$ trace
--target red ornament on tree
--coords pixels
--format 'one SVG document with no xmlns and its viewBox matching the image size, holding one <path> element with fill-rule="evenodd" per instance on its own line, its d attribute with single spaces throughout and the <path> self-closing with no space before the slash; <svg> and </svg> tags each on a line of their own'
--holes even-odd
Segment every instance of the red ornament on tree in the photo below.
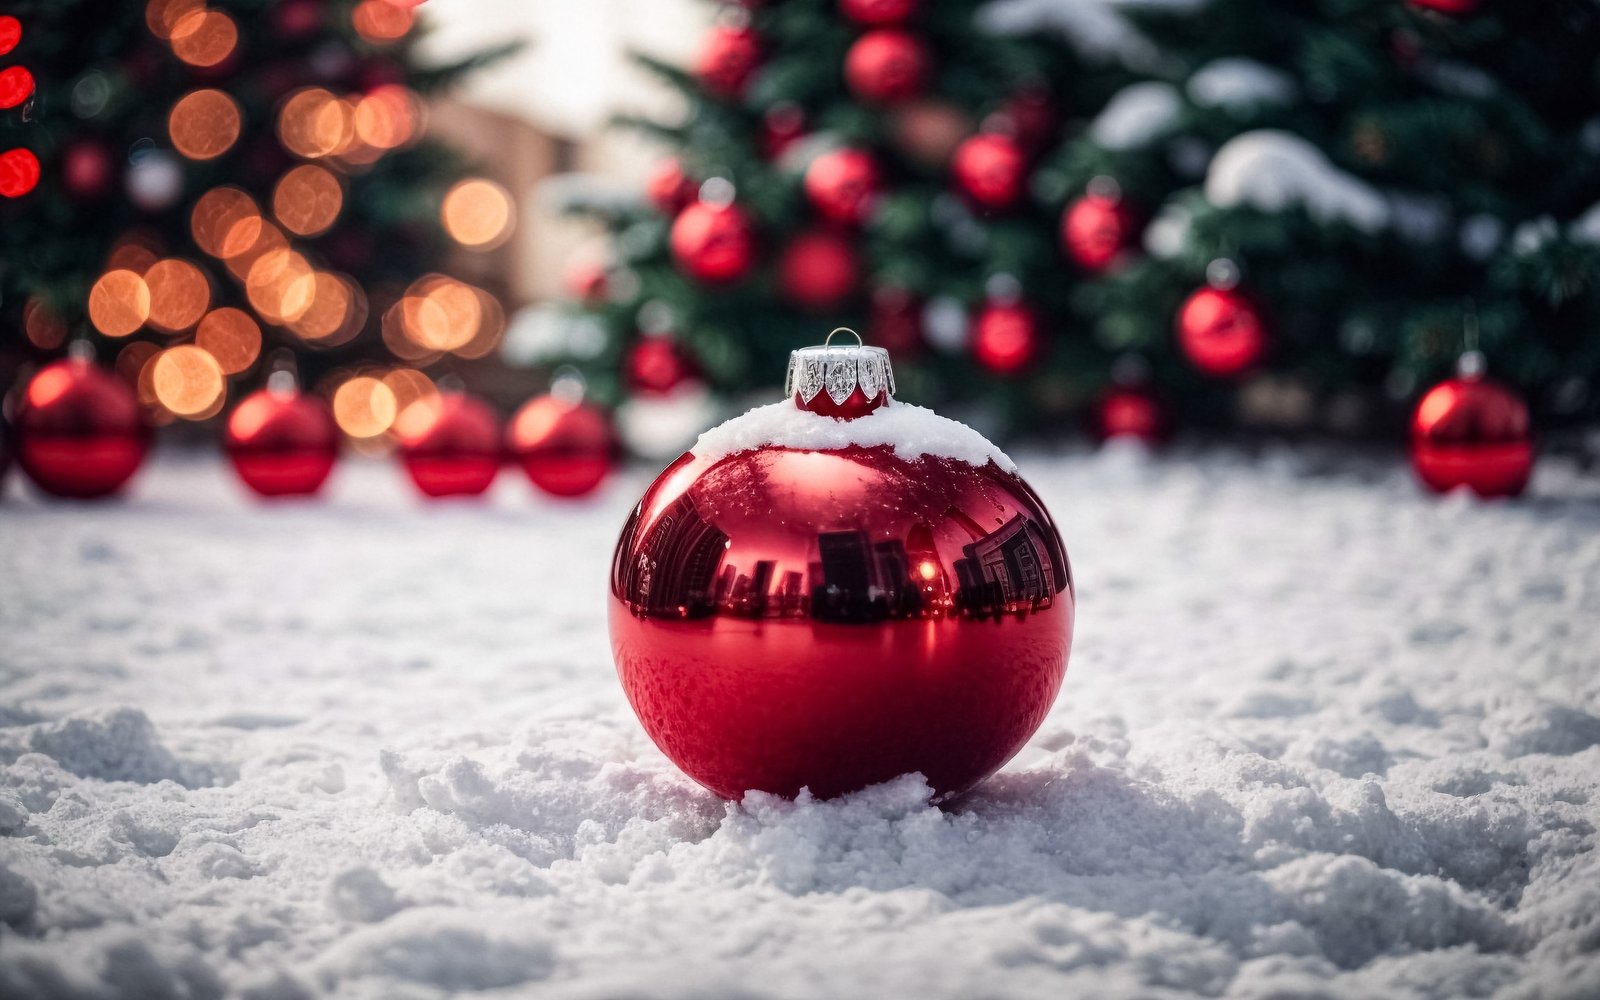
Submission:
<svg viewBox="0 0 1600 1000">
<path fill-rule="evenodd" d="M 1063 680 L 1073 627 L 1074 595 L 1066 554 L 1050 516 L 1007 458 L 973 430 L 924 410 L 895 403 L 886 352 L 870 347 L 819 347 L 793 352 L 787 400 L 757 409 L 710 432 L 655 480 L 624 526 L 612 564 L 609 616 L 613 655 L 624 691 L 650 737 L 688 775 L 718 795 L 734 799 L 753 789 L 792 797 L 805 788 L 823 798 L 919 771 L 941 799 L 958 795 L 994 772 L 1021 748 L 1049 710 Z"/>
<path fill-rule="evenodd" d="M 686 381 L 698 376 L 699 368 L 686 349 L 673 337 L 656 335 L 640 337 L 628 352 L 624 361 L 624 379 L 632 391 L 646 395 L 663 395 L 673 391 Z"/>
<path fill-rule="evenodd" d="M 683 208 L 672 225 L 669 240 L 674 258 L 680 268 L 692 277 L 707 283 L 733 282 L 743 277 L 753 265 L 755 256 L 755 240 L 749 218 L 736 204 L 714 205 L 702 202 Z"/>
<path fill-rule="evenodd" d="M 1445 492 L 1464 485 L 1483 497 L 1517 496 L 1526 488 L 1535 458 L 1527 405 L 1511 389 L 1483 375 L 1482 356 L 1470 351 L 1463 359 L 1461 374 L 1432 388 L 1420 401 L 1411 420 L 1411 457 L 1413 466 L 1421 481 L 1434 491 Z"/>
<path fill-rule="evenodd" d="M 15 414 L 13 433 L 17 463 L 38 487 L 53 496 L 86 499 L 107 496 L 121 489 L 143 463 L 151 435 L 143 420 L 136 395 L 123 381 L 99 368 L 75 349 L 74 356 L 48 365 L 33 376 L 23 392 Z"/>
<path fill-rule="evenodd" d="M 670 217 L 675 216 L 684 208 L 695 200 L 698 189 L 696 182 L 684 173 L 680 160 L 670 157 L 658 164 L 651 172 L 645 183 L 646 197 L 657 210 Z"/>
<path fill-rule="evenodd" d="M 395 430 L 402 463 L 419 491 L 430 497 L 481 495 L 493 482 L 501 463 L 500 426 L 492 409 L 479 399 L 459 392 L 445 392 L 418 399 L 407 407 L 396 421 Z"/>
<path fill-rule="evenodd" d="M 578 497 L 592 492 L 605 478 L 613 466 L 617 447 L 610 420 L 604 412 L 591 404 L 544 395 L 530 400 L 517 412 L 508 426 L 506 440 L 507 450 L 523 469 L 536 487 L 549 494 L 561 497 Z"/>
<path fill-rule="evenodd" d="M 975 360 L 985 369 L 993 374 L 1005 376 L 1018 374 L 1031 366 L 1040 353 L 1041 339 L 1037 320 L 1032 311 L 1020 304 L 990 302 L 980 311 L 973 324 L 972 349 Z"/>
<path fill-rule="evenodd" d="M 0 71 L 0 109 L 8 109 L 16 107 L 24 102 L 34 93 L 35 83 L 33 75 L 25 66 L 12 66 Z"/>
<path fill-rule="evenodd" d="M 1015 204 L 1023 193 L 1026 174 L 1025 157 L 1015 141 L 1006 136 L 994 134 L 980 134 L 967 139 L 955 151 L 951 164 L 952 175 L 958 190 L 979 208 L 996 210 L 1008 208 Z"/>
<path fill-rule="evenodd" d="M 1075 200 L 1063 215 L 1061 225 L 1062 244 L 1070 259 L 1087 271 L 1103 272 L 1117 264 L 1134 244 L 1138 235 L 1138 222 L 1133 212 L 1119 196 L 1091 193 Z"/>
<path fill-rule="evenodd" d="M 879 26 L 901 24 L 915 14 L 919 4 L 918 0 L 840 0 L 840 9 L 844 15 L 855 23 L 866 26 Z"/>
<path fill-rule="evenodd" d="M 712 96 L 730 100 L 740 98 L 759 63 L 760 49 L 756 36 L 749 29 L 730 27 L 716 27 L 707 36 L 695 64 L 695 74 L 701 84 Z"/>
<path fill-rule="evenodd" d="M 851 240 L 835 232 L 816 230 L 797 234 L 785 246 L 778 262 L 778 282 L 781 293 L 787 300 L 806 310 L 825 310 L 837 307 L 850 297 L 859 283 L 861 270 L 856 247 Z"/>
<path fill-rule="evenodd" d="M 268 387 L 246 396 L 232 412 L 224 428 L 224 449 L 241 481 L 256 494 L 266 497 L 313 495 L 320 490 L 333 468 L 339 452 L 338 428 L 326 403 L 320 398 L 299 393 L 289 372 L 276 372 L 269 379 Z"/>
<path fill-rule="evenodd" d="M 62 157 L 62 176 L 64 185 L 68 193 L 79 199 L 92 199 L 101 197 L 108 193 L 112 185 L 115 171 L 111 154 L 102 143 L 92 140 L 83 140 L 69 145 L 64 151 Z"/>
<path fill-rule="evenodd" d="M 1180 349 L 1192 365 L 1204 375 L 1221 378 L 1237 377 L 1255 367 L 1266 352 L 1267 336 L 1263 320 L 1255 305 L 1244 295 L 1231 287 L 1208 286 L 1193 293 L 1181 306 L 1177 316 L 1176 331 Z"/>
<path fill-rule="evenodd" d="M 884 28 L 870 31 L 862 35 L 848 50 L 844 65 L 845 79 L 851 90 L 861 99 L 874 103 L 893 104 L 919 96 L 925 86 L 930 66 L 930 58 L 924 45 L 916 36 L 898 29 Z"/>
<path fill-rule="evenodd" d="M 41 174 L 40 164 L 34 153 L 24 148 L 16 148 L 0 153 L 0 196 L 15 198 L 21 197 L 32 191 L 39 181 Z"/>
<path fill-rule="evenodd" d="M 22 28 L 21 23 L 16 17 L 9 15 L 0 15 L 0 55 L 8 54 L 17 46 L 22 36 Z"/>
<path fill-rule="evenodd" d="M 868 153 L 857 149 L 844 148 L 826 152 L 816 157 L 807 169 L 804 178 L 804 190 L 814 210 L 826 220 L 849 225 L 861 224 L 869 216 L 880 186 L 880 176 L 876 163 Z"/>
<path fill-rule="evenodd" d="M 1102 442 L 1115 438 L 1135 440 L 1152 447 L 1163 443 L 1169 438 L 1171 430 L 1170 420 L 1166 407 L 1153 391 L 1141 384 L 1113 385 L 1095 400 L 1090 412 L 1090 429 L 1095 438 Z"/>
<path fill-rule="evenodd" d="M 875 290 L 872 295 L 868 324 L 868 337 L 893 354 L 914 355 L 922 351 L 925 345 L 923 335 L 922 314 L 923 304 L 912 293 L 900 287 L 886 286 Z"/>
</svg>

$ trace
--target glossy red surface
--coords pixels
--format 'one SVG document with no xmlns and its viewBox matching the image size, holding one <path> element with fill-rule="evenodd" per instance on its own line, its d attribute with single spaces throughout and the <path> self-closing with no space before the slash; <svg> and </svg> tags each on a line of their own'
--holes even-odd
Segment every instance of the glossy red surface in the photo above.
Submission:
<svg viewBox="0 0 1600 1000">
<path fill-rule="evenodd" d="M 980 134 L 964 140 L 955 150 L 951 164 L 951 173 L 959 191 L 978 207 L 984 209 L 1003 209 L 1012 206 L 1022 195 L 1027 171 L 1025 156 L 1015 140 L 1009 136 L 994 134 Z"/>
<path fill-rule="evenodd" d="M 644 336 L 635 341 L 623 360 L 623 374 L 630 388 L 637 394 L 656 395 L 669 393 L 676 389 L 685 381 L 700 376 L 699 366 L 684 346 L 672 336 Z"/>
<path fill-rule="evenodd" d="M 1096 195 L 1086 195 L 1073 202 L 1064 213 L 1061 224 L 1062 245 L 1069 257 L 1082 268 L 1095 272 L 1104 271 L 1119 261 L 1138 237 L 1138 223 L 1131 209 L 1122 201 Z"/>
<path fill-rule="evenodd" d="M 1248 297 L 1233 289 L 1205 287 L 1192 294 L 1181 306 L 1176 321 L 1177 338 L 1184 355 L 1196 369 L 1207 375 L 1224 378 L 1244 374 L 1255 366 L 1265 354 L 1267 342 L 1266 330 L 1258 310 Z"/>
<path fill-rule="evenodd" d="M 669 237 L 670 248 L 679 267 L 694 278 L 710 283 L 731 282 L 743 277 L 755 263 L 755 244 L 752 226 L 744 211 L 736 205 L 716 206 L 697 202 L 683 209 L 674 220 Z"/>
<path fill-rule="evenodd" d="M 886 447 L 825 452 L 766 448 L 707 461 L 686 454 L 656 479 L 625 526 L 613 560 L 609 614 L 612 648 L 624 690 L 652 740 L 689 775 L 721 796 L 736 798 L 751 788 L 793 796 L 803 787 L 827 797 L 918 770 L 946 797 L 964 791 L 998 769 L 1024 745 L 1051 706 L 1063 678 L 1072 633 L 1074 597 L 1067 558 L 1052 520 L 1033 491 L 1015 474 L 943 458 L 901 459 Z"/>
<path fill-rule="evenodd" d="M 754 33 L 744 29 L 729 27 L 717 27 L 708 33 L 695 62 L 695 73 L 706 90 L 716 97 L 731 99 L 740 97 L 760 61 L 760 45 Z"/>
<path fill-rule="evenodd" d="M 107 496 L 121 489 L 139 468 L 147 452 L 150 437 L 133 391 L 121 380 L 83 359 L 70 359 L 50 364 L 34 375 L 20 399 L 13 429 L 16 462 L 40 489 L 55 496 L 86 499 Z"/>
<path fill-rule="evenodd" d="M 817 156 L 806 169 L 803 184 L 808 200 L 818 215 L 827 220 L 849 225 L 859 224 L 867 218 L 880 185 L 879 171 L 872 157 L 860 149 L 844 148 L 825 152 Z"/>
<path fill-rule="evenodd" d="M 1091 412 L 1091 431 L 1102 441 L 1117 437 L 1132 438 L 1152 445 L 1164 442 L 1170 434 L 1170 422 L 1165 406 L 1151 391 L 1141 386 L 1117 386 L 1107 392 L 1097 400 Z"/>
<path fill-rule="evenodd" d="M 535 486 L 549 494 L 562 497 L 581 497 L 597 488 L 613 468 L 617 447 L 611 423 L 604 411 L 588 403 L 571 403 L 546 395 L 529 400 L 513 417 L 506 430 L 506 451 L 518 462 Z"/>
<path fill-rule="evenodd" d="M 859 283 L 862 269 L 855 243 L 838 233 L 822 230 L 807 230 L 798 233 L 785 245 L 777 263 L 779 289 L 784 297 L 801 308 L 812 310 L 826 310 L 836 308 L 854 293 Z"/>
<path fill-rule="evenodd" d="M 338 429 L 326 404 L 319 398 L 298 393 L 263 389 L 245 397 L 230 415 L 224 430 L 224 448 L 237 474 L 249 489 L 264 497 L 312 495 L 319 491 L 332 471 L 337 458 L 339 444 Z"/>
<path fill-rule="evenodd" d="M 844 66 L 844 75 L 849 88 L 864 101 L 892 104 L 908 100 L 921 94 L 927 82 L 931 59 L 925 46 L 914 34 L 895 28 L 880 28 L 866 31 L 847 51 Z"/>
<path fill-rule="evenodd" d="M 1535 455 L 1527 406 L 1515 393 L 1492 378 L 1452 378 L 1434 387 L 1422 398 L 1413 414 L 1411 452 L 1413 466 L 1423 484 L 1441 493 L 1464 485 L 1483 497 L 1520 495 L 1530 479 Z"/>
<path fill-rule="evenodd" d="M 983 308 L 974 322 L 971 347 L 974 358 L 985 369 L 997 375 L 1010 375 L 1019 373 L 1030 367 L 1040 354 L 1042 346 L 1037 319 L 1029 309 L 1020 305 L 991 303 Z"/>
<path fill-rule="evenodd" d="M 492 409 L 479 399 L 462 393 L 444 393 L 412 403 L 396 423 L 396 436 L 402 463 L 411 479 L 421 492 L 430 497 L 479 495 L 491 485 L 500 467 L 501 452 L 499 423 Z"/>
</svg>

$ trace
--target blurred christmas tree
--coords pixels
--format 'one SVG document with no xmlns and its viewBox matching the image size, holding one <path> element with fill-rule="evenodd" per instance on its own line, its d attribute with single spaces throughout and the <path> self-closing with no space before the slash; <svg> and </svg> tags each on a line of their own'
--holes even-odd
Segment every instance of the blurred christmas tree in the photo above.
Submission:
<svg viewBox="0 0 1600 1000">
<path fill-rule="evenodd" d="M 584 282 L 582 323 L 601 322 L 608 337 L 588 363 L 602 395 L 655 392 L 698 376 L 724 392 L 772 380 L 786 351 L 844 323 L 896 352 L 903 396 L 921 403 L 978 402 L 1018 431 L 1059 429 L 1119 380 L 1149 379 L 1186 425 L 1396 430 L 1402 405 L 1455 362 L 1471 315 L 1494 372 L 1525 389 L 1545 424 L 1593 415 L 1600 347 L 1600 9 L 1585 0 L 1524 4 L 1437 0 L 772 0 L 726 7 L 690 73 L 656 65 L 689 99 L 683 122 L 654 128 L 680 153 L 652 182 L 647 205 L 590 205 L 616 234 L 613 270 Z"/>
<path fill-rule="evenodd" d="M 228 382 L 264 383 L 269 353 L 295 356 L 305 382 L 382 362 L 395 407 L 425 382 L 415 370 L 449 353 L 480 357 L 495 348 L 501 311 L 489 294 L 432 272 L 451 245 L 490 245 L 510 225 L 506 192 L 485 181 L 461 181 L 462 166 L 447 150 L 423 140 L 424 98 L 501 53 L 427 69 L 414 59 L 416 0 L 15 0 L 0 23 L 0 142 L 0 385 L 11 385 L 18 368 L 63 353 L 67 339 L 93 334 L 100 356 L 134 381 L 155 421 L 212 416 L 228 401 Z M 179 351 L 163 368 L 156 360 Z"/>
</svg>

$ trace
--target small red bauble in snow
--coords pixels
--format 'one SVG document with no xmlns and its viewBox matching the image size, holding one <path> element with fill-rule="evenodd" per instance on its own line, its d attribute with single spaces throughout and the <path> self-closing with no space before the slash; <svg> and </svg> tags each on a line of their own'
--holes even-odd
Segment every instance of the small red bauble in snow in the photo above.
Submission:
<svg viewBox="0 0 1600 1000">
<path fill-rule="evenodd" d="M 1021 304 L 1007 303 L 988 303 L 974 320 L 971 347 L 974 358 L 983 368 L 993 374 L 1005 376 L 1018 374 L 1030 367 L 1040 354 L 1041 338 L 1037 319 L 1031 310 Z"/>
<path fill-rule="evenodd" d="M 699 367 L 687 350 L 674 338 L 667 336 L 645 336 L 638 339 L 625 355 L 623 367 L 624 380 L 632 391 L 646 395 L 661 395 L 670 393 L 686 381 L 698 377 Z"/>
<path fill-rule="evenodd" d="M 1267 333 L 1260 312 L 1248 297 L 1233 288 L 1205 287 L 1192 294 L 1179 309 L 1176 322 L 1177 339 L 1183 354 L 1198 371 L 1211 377 L 1228 378 L 1246 373 L 1262 359 L 1267 347 Z"/>
<path fill-rule="evenodd" d="M 899 29 L 885 28 L 867 32 L 854 42 L 846 54 L 844 73 L 848 87 L 861 99 L 875 103 L 892 104 L 908 100 L 919 95 L 925 87 L 930 68 L 930 58 L 925 45 L 915 36 Z"/>
<path fill-rule="evenodd" d="M 1023 194 L 1027 170 L 1024 155 L 1014 140 L 1006 136 L 994 134 L 981 134 L 965 140 L 955 151 L 951 165 L 952 175 L 958 190 L 977 206 L 986 209 L 1003 209 L 1012 206 Z"/>
<path fill-rule="evenodd" d="M 743 210 L 736 205 L 714 205 L 701 202 L 689 206 L 679 213 L 671 228 L 669 242 L 675 260 L 681 270 L 698 280 L 709 283 L 724 283 L 736 281 L 746 275 L 755 262 L 755 242 L 751 223 Z"/>
<path fill-rule="evenodd" d="M 814 210 L 825 220 L 850 225 L 860 224 L 869 216 L 880 186 L 879 170 L 871 155 L 861 150 L 846 148 L 826 152 L 816 157 L 807 168 L 804 177 L 804 190 Z"/>
<path fill-rule="evenodd" d="M 401 462 L 418 489 L 429 497 L 481 495 L 492 483 L 499 469 L 501 458 L 499 421 L 490 407 L 477 398 L 455 391 L 426 396 L 410 404 L 400 415 L 394 426 Z"/>
<path fill-rule="evenodd" d="M 736 99 L 741 97 L 759 62 L 760 48 L 755 34 L 747 29 L 730 27 L 716 27 L 709 33 L 695 62 L 694 73 L 704 88 L 713 96 L 725 99 Z"/>
<path fill-rule="evenodd" d="M 1535 455 L 1528 409 L 1522 399 L 1507 387 L 1478 373 L 1452 378 L 1432 388 L 1420 401 L 1411 419 L 1411 460 L 1418 477 L 1430 488 L 1443 493 L 1464 485 L 1483 497 L 1517 496 L 1524 490 L 1530 478 Z"/>
<path fill-rule="evenodd" d="M 523 469 L 535 486 L 546 493 L 561 497 L 585 496 L 599 486 L 613 467 L 617 445 L 611 422 L 605 413 L 591 404 L 545 395 L 529 400 L 513 417 L 506 431 L 506 450 Z"/>
<path fill-rule="evenodd" d="M 1408 4 L 1416 9 L 1436 12 L 1454 16 L 1470 14 L 1476 11 L 1480 4 L 1480 0 L 1407 0 Z"/>
<path fill-rule="evenodd" d="M 62 177 L 65 190 L 75 198 L 87 200 L 101 197 L 108 193 L 112 186 L 115 170 L 112 156 L 104 144 L 91 140 L 85 140 L 68 145 L 62 155 Z"/>
<path fill-rule="evenodd" d="M 1144 385 L 1115 385 L 1095 400 L 1090 413 L 1090 429 L 1095 438 L 1102 442 L 1114 439 L 1135 440 L 1149 446 L 1161 445 L 1169 438 L 1171 430 L 1170 418 L 1165 406 L 1155 393 Z"/>
<path fill-rule="evenodd" d="M 899 24 L 905 21 L 915 14 L 920 0 L 840 0 L 840 10 L 848 18 L 855 23 L 866 26 L 879 26 Z"/>
<path fill-rule="evenodd" d="M 902 288 L 886 286 L 873 290 L 868 321 L 868 339 L 894 354 L 910 356 L 920 353 L 925 346 L 922 321 L 923 303 L 912 293 Z"/>
<path fill-rule="evenodd" d="M 17 463 L 38 487 L 53 496 L 84 499 L 107 496 L 121 489 L 140 467 L 148 451 L 150 432 L 143 420 L 136 394 L 120 379 L 93 364 L 88 358 L 76 356 L 48 365 L 33 376 L 22 393 L 14 418 L 13 437 Z"/>
<path fill-rule="evenodd" d="M 1086 270 L 1093 272 L 1105 271 L 1117 263 L 1134 243 L 1138 234 L 1137 218 L 1127 204 L 1119 198 L 1090 193 L 1075 200 L 1063 215 L 1061 225 L 1062 244 L 1070 259 Z"/>
<path fill-rule="evenodd" d="M 650 737 L 689 776 L 720 796 L 737 799 L 750 790 L 829 797 L 918 771 L 941 799 L 960 794 L 994 772 L 1022 747 L 1046 714 L 1063 680 L 1073 628 L 1074 594 L 1066 555 L 1052 518 L 1006 457 L 968 427 L 894 400 L 886 353 L 879 349 L 835 346 L 794 352 L 786 399 L 713 429 L 656 480 L 627 519 L 613 559 L 608 611 L 613 655 L 624 691 Z"/>
<path fill-rule="evenodd" d="M 826 310 L 839 306 L 853 294 L 860 280 L 861 267 L 856 247 L 851 240 L 835 232 L 823 231 L 800 232 L 785 245 L 777 264 L 779 290 L 787 300 L 802 308 L 810 310 Z"/>
<path fill-rule="evenodd" d="M 646 197 L 659 212 L 670 217 L 675 215 L 695 200 L 698 186 L 684 171 L 680 161 L 675 158 L 669 158 L 658 164 L 650 173 L 645 182 Z"/>
<path fill-rule="evenodd" d="M 224 427 L 224 449 L 239 478 L 251 490 L 262 497 L 307 496 L 317 493 L 330 475 L 339 454 L 338 428 L 326 403 L 318 397 L 302 394 L 293 388 L 293 380 L 274 376 L 268 387 L 245 397 L 233 411 Z"/>
</svg>

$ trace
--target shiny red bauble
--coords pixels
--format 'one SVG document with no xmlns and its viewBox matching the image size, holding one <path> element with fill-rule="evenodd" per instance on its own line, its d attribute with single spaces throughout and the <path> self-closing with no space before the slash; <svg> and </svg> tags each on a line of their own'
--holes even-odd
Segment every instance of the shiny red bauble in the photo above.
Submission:
<svg viewBox="0 0 1600 1000">
<path fill-rule="evenodd" d="M 533 399 L 524 404 L 513 417 L 506 430 L 506 450 L 539 489 L 554 496 L 575 497 L 586 495 L 599 486 L 614 466 L 617 446 L 611 422 L 606 413 L 591 404 L 544 395 Z"/>
<path fill-rule="evenodd" d="M 1258 309 L 1248 297 L 1234 289 L 1207 287 L 1194 292 L 1180 307 L 1176 321 L 1176 334 L 1181 352 L 1198 371 L 1211 377 L 1228 378 L 1244 374 L 1256 366 L 1264 356 L 1268 341 L 1266 327 Z"/>
<path fill-rule="evenodd" d="M 317 493 L 330 475 L 339 453 L 339 431 L 327 404 L 319 397 L 274 387 L 254 392 L 239 403 L 227 420 L 224 430 L 224 449 L 239 478 L 252 491 L 263 497 L 308 496 Z"/>
<path fill-rule="evenodd" d="M 952 178 L 958 191 L 979 208 L 996 210 L 1008 208 L 1015 204 L 1024 192 L 1027 173 L 1026 159 L 1016 141 L 1007 136 L 995 134 L 980 134 L 967 139 L 958 146 L 951 161 Z"/>
<path fill-rule="evenodd" d="M 1101 442 L 1116 439 L 1139 441 L 1148 446 L 1155 446 L 1167 441 L 1171 433 L 1171 421 L 1167 408 L 1155 393 L 1143 385 L 1118 385 L 1109 389 L 1094 401 L 1089 415 L 1091 433 Z"/>
<path fill-rule="evenodd" d="M 868 26 L 878 26 L 898 24 L 905 21 L 915 14 L 919 5 L 919 0 L 840 0 L 840 11 L 850 20 L 858 24 Z"/>
<path fill-rule="evenodd" d="M 112 156 L 106 146 L 95 140 L 85 140 L 68 145 L 63 152 L 61 163 L 63 185 L 69 194 L 80 199 L 98 198 L 108 193 L 115 178 L 115 169 Z"/>
<path fill-rule="evenodd" d="M 417 488 L 428 497 L 471 496 L 482 494 L 492 484 L 501 464 L 500 425 L 494 412 L 485 402 L 463 393 L 447 392 L 424 397 L 409 405 L 396 420 L 394 430 L 401 462 Z"/>
<path fill-rule="evenodd" d="M 645 180 L 645 193 L 648 200 L 659 212 L 670 217 L 675 215 L 695 200 L 699 185 L 686 174 L 680 161 L 675 158 L 669 158 L 656 165 Z"/>
<path fill-rule="evenodd" d="M 760 45 L 754 33 L 746 29 L 730 27 L 716 27 L 708 34 L 695 61 L 694 74 L 708 93 L 715 97 L 732 100 L 741 97 L 760 61 Z"/>
<path fill-rule="evenodd" d="M 1068 561 L 1055 526 L 1035 492 L 1012 469 L 934 454 L 903 458 L 890 444 L 800 444 L 755 446 L 735 453 L 685 454 L 661 474 L 629 516 L 614 554 L 608 609 L 612 650 L 623 689 L 651 739 L 689 776 L 720 796 L 737 799 L 751 789 L 793 797 L 803 789 L 825 798 L 918 771 L 941 799 L 957 795 L 990 775 L 1021 749 L 1045 716 L 1062 683 L 1073 628 L 1074 598 Z M 813 421 L 823 435 L 844 421 L 795 408 L 795 418 Z"/>
<path fill-rule="evenodd" d="M 860 224 L 868 218 L 881 185 L 880 173 L 872 155 L 858 149 L 843 148 L 825 152 L 815 158 L 805 172 L 803 185 L 807 198 L 817 214 L 826 220 L 848 225 Z"/>
<path fill-rule="evenodd" d="M 971 347 L 974 359 L 987 371 L 996 375 L 1007 376 L 1019 374 L 1029 368 L 1041 353 L 1042 341 L 1037 318 L 1031 310 L 1021 304 L 989 303 L 980 311 L 973 324 Z"/>
<path fill-rule="evenodd" d="M 110 495 L 122 488 L 141 466 L 149 448 L 150 432 L 142 417 L 137 397 L 125 382 L 83 358 L 76 357 L 50 364 L 35 374 L 22 392 L 14 417 L 12 433 L 16 462 L 41 490 L 59 497 L 87 499 Z"/>
<path fill-rule="evenodd" d="M 1122 199 L 1090 194 L 1075 200 L 1064 212 L 1061 223 L 1061 240 L 1068 257 L 1079 266 L 1091 272 L 1105 271 L 1122 260 L 1138 238 L 1139 226 L 1136 215 Z"/>
<path fill-rule="evenodd" d="M 1420 480 L 1431 489 L 1442 492 L 1464 486 L 1485 497 L 1516 496 L 1528 485 L 1534 461 L 1534 451 L 1528 407 L 1516 393 L 1492 379 L 1479 376 L 1452 378 L 1432 388 L 1418 403 L 1411 420 L 1411 461 Z"/>
<path fill-rule="evenodd" d="M 700 368 L 686 348 L 674 338 L 666 336 L 645 336 L 638 339 L 627 352 L 623 361 L 624 381 L 633 392 L 645 395 L 661 395 L 671 393 L 686 381 L 698 377 Z"/>
<path fill-rule="evenodd" d="M 0 197 L 19 198 L 33 191 L 37 185 L 41 176 L 41 167 L 37 156 L 30 150 L 18 147 L 0 153 Z"/>
<path fill-rule="evenodd" d="M 697 203 L 680 211 L 671 228 L 669 242 L 676 264 L 687 274 L 703 282 L 716 284 L 736 281 L 747 274 L 755 262 L 756 248 L 752 224 L 744 211 L 736 205 L 717 205 Z"/>
<path fill-rule="evenodd" d="M 825 310 L 835 308 L 851 297 L 860 282 L 861 266 L 855 243 L 839 233 L 819 230 L 798 233 L 784 246 L 777 263 L 779 292 L 787 300 L 804 310 Z"/>
<path fill-rule="evenodd" d="M 923 42 L 908 32 L 891 28 L 883 28 L 867 32 L 854 42 L 846 54 L 844 69 L 846 83 L 856 96 L 866 101 L 883 104 L 892 104 L 912 99 L 923 92 L 930 72 L 931 59 Z"/>
</svg>

